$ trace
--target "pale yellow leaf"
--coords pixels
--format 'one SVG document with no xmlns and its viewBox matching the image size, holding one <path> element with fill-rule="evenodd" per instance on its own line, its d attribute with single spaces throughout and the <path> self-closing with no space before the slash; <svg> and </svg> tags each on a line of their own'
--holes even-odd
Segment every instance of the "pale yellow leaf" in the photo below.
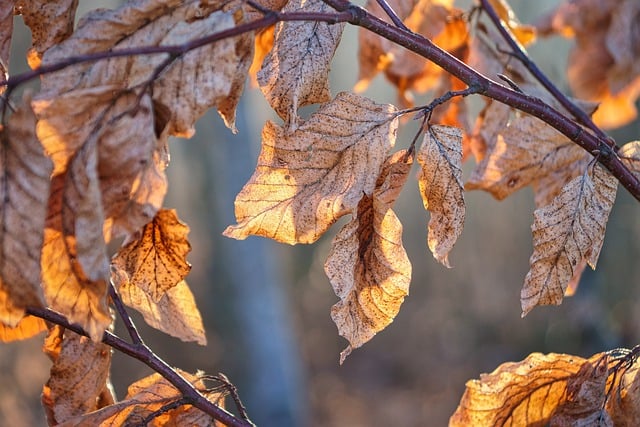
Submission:
<svg viewBox="0 0 640 427">
<path fill-rule="evenodd" d="M 298 108 L 306 105 L 327 102 L 330 98 L 328 75 L 332 58 L 341 38 L 345 23 L 331 24 L 322 22 L 293 21 L 276 24 L 274 46 L 263 62 L 263 66 L 257 76 L 260 87 L 270 105 L 286 123 L 294 128 L 297 124 L 297 116 Z M 321 0 L 290 0 L 282 10 L 284 12 L 330 12 L 335 11 Z"/>
<path fill-rule="evenodd" d="M 552 172 L 566 168 L 570 165 L 583 159 L 588 155 L 583 149 L 555 130 L 538 119 L 528 115 L 513 118 L 506 128 L 499 133 L 495 144 L 490 150 L 487 156 L 477 166 L 470 177 L 466 185 L 468 189 L 482 189 L 489 192 L 495 197 L 500 200 Z"/>
<path fill-rule="evenodd" d="M 191 265 L 187 262 L 186 257 L 190 251 L 191 247 L 186 237 L 189 231 L 188 226 L 180 221 L 175 210 L 162 209 L 149 223 L 118 251 L 112 260 L 113 265 L 126 272 L 132 285 L 138 287 L 156 303 L 172 288 L 184 279 L 191 269 Z"/>
<path fill-rule="evenodd" d="M 130 282 L 126 271 L 119 269 L 115 264 L 112 268 L 112 280 L 125 304 L 141 313 L 147 323 L 154 328 L 187 342 L 196 342 L 201 345 L 206 345 L 206 338 L 202 319 L 196 305 L 194 297 L 185 281 L 180 282 L 165 292 L 157 302 L 144 290 L 135 284 Z"/>
<path fill-rule="evenodd" d="M 407 179 L 411 167 L 412 161 L 407 152 L 403 150 L 390 157 L 385 164 L 371 196 L 364 194 L 359 202 L 353 219 L 343 227 L 333 240 L 332 247 L 325 264 L 325 271 L 340 301 L 332 307 L 331 316 L 338 328 L 339 334 L 349 340 L 349 346 L 339 355 L 341 364 L 354 348 L 360 347 L 393 321 L 408 291 L 411 278 L 411 265 L 402 244 L 402 225 L 391 208 Z"/>
<path fill-rule="evenodd" d="M 270 122 L 265 123 L 262 138 L 262 148 L 254 174 L 235 199 L 235 213 L 238 225 L 228 227 L 224 232 L 225 236 L 240 239 L 253 235 L 265 236 L 289 244 L 315 242 L 338 218 L 354 211 L 363 195 L 371 195 L 384 160 L 395 142 L 398 120 L 393 106 L 377 104 L 366 98 L 345 92 L 338 94 L 332 102 L 324 105 L 306 121 L 300 123 L 296 131 L 290 132 Z"/>
<path fill-rule="evenodd" d="M 68 37 L 72 32 L 78 0 L 19 0 L 16 4 L 16 12 L 22 15 L 25 25 L 27 25 L 31 31 L 33 47 L 29 51 L 27 56 L 30 67 L 34 69 L 39 66 L 43 54 L 47 49 Z"/>
<path fill-rule="evenodd" d="M 29 105 L 30 98 L 26 96 L 15 113 L 10 116 L 6 128 L 0 127 L 0 222 L 0 322 L 10 327 L 16 326 L 22 317 L 27 306 L 42 306 L 44 301 L 40 283 L 40 264 L 43 235 L 49 190 L 49 178 L 52 166 L 35 134 L 35 117 Z"/>
<path fill-rule="evenodd" d="M 508 362 L 501 365 L 490 374 L 482 374 L 479 380 L 467 381 L 465 392 L 458 407 L 449 421 L 449 427 L 485 427 L 547 425 L 555 411 L 567 400 L 567 384 L 583 371 L 588 371 L 598 367 L 598 363 L 606 364 L 601 361 L 601 355 L 597 355 L 588 360 L 574 356 L 562 354 L 548 354 L 532 353 L 522 362 Z M 575 383 L 580 384 L 579 378 Z M 598 376 L 598 381 L 603 378 Z"/>
<path fill-rule="evenodd" d="M 592 163 L 581 176 L 577 177 L 565 185 L 560 194 L 548 205 L 534 211 L 534 222 L 532 226 L 534 251 L 530 259 L 530 270 L 525 279 L 525 283 L 521 292 L 521 303 L 524 316 L 537 305 L 560 304 L 568 284 L 583 259 L 594 269 L 603 243 L 607 220 L 615 199 L 617 187 L 617 180 L 598 164 Z"/>
<path fill-rule="evenodd" d="M 463 230 L 466 209 L 464 199 L 464 187 L 462 181 L 462 130 L 449 126 L 433 125 L 428 128 L 421 147 L 416 157 L 421 167 L 419 177 L 419 186 L 424 206 L 431 214 L 428 229 L 428 245 L 435 258 L 449 268 L 448 255 Z"/>
<path fill-rule="evenodd" d="M 129 386 L 127 395 L 124 400 L 91 413 L 71 419 L 58 427 L 130 426 L 171 427 L 192 426 L 198 427 L 219 426 L 211 417 L 195 407 L 187 404 L 153 415 L 157 411 L 179 400 L 183 395 L 165 379 L 158 374 L 155 373 L 136 382 Z M 208 400 L 214 403 L 220 408 L 224 408 L 224 393 L 208 391 L 200 378 L 200 374 L 193 375 L 178 369 L 176 370 L 180 375 L 195 386 Z"/>
<path fill-rule="evenodd" d="M 53 362 L 49 379 L 43 388 L 42 401 L 50 425 L 55 425 L 84 414 L 97 409 L 98 399 L 108 381 L 112 352 L 110 347 L 100 342 L 93 342 L 88 338 L 74 333 L 59 326 L 54 326 L 45 341 L 44 351 L 49 355 Z"/>
<path fill-rule="evenodd" d="M 41 319 L 30 315 L 25 315 L 18 323 L 15 327 L 9 327 L 0 322 L 0 342 L 9 342 L 28 339 L 48 329 L 45 322 Z"/>
</svg>

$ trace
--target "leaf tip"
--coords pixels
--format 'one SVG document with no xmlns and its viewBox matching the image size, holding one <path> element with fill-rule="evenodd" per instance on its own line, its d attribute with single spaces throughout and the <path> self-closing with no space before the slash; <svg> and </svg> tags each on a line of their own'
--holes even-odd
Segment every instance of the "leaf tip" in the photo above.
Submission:
<svg viewBox="0 0 640 427">
<path fill-rule="evenodd" d="M 351 345 L 349 345 L 340 353 L 340 357 L 339 364 L 342 365 L 346 359 L 351 353 L 353 349 Z"/>
</svg>

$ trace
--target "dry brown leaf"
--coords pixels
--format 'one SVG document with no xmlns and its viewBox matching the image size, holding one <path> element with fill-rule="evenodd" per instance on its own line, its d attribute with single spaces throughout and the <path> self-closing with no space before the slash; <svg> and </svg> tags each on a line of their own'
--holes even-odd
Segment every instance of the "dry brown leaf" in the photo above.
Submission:
<svg viewBox="0 0 640 427">
<path fill-rule="evenodd" d="M 341 38 L 345 23 L 333 24 L 318 22 L 293 21 L 276 24 L 274 46 L 263 62 L 263 66 L 257 76 L 258 82 L 265 97 L 271 106 L 286 123 L 288 127 L 296 128 L 298 108 L 307 105 L 326 102 L 330 100 L 328 75 L 332 58 Z M 334 10 L 321 0 L 290 0 L 282 10 L 284 12 L 330 12 Z"/>
<path fill-rule="evenodd" d="M 459 128 L 463 131 L 462 152 L 462 162 L 464 162 L 472 152 L 471 141 L 471 137 L 472 131 L 469 120 L 469 113 L 465 97 L 459 96 L 453 98 L 444 104 L 440 105 L 433 109 L 430 121 L 430 123 L 441 125 L 451 126 Z M 434 97 L 439 97 L 450 91 L 457 91 L 464 90 L 467 86 L 465 83 L 450 74 L 444 73 L 441 77 L 438 85 L 434 90 Z"/>
<path fill-rule="evenodd" d="M 185 281 L 180 282 L 165 292 L 157 302 L 152 299 L 149 293 L 129 281 L 128 273 L 113 264 L 111 278 L 124 303 L 140 312 L 148 325 L 186 342 L 196 342 L 201 345 L 206 345 L 206 338 L 202 318 L 196 305 L 194 297 Z"/>
<path fill-rule="evenodd" d="M 49 178 L 52 166 L 35 134 L 35 117 L 29 105 L 30 97 L 26 95 L 17 111 L 9 117 L 7 127 L 0 130 L 0 197 L 2 203 L 0 207 L 0 323 L 10 327 L 15 327 L 23 316 L 25 306 L 42 306 L 44 302 L 41 286 L 40 269 L 41 252 L 49 188 Z"/>
<path fill-rule="evenodd" d="M 567 183 L 559 195 L 548 205 L 535 210 L 532 228 L 534 251 L 530 259 L 531 268 L 526 277 L 524 286 L 521 292 L 521 303 L 524 316 L 537 305 L 560 304 L 568 284 L 581 261 L 585 260 L 594 269 L 603 243 L 607 220 L 615 199 L 618 181 L 597 163 L 592 163 L 582 175 Z"/>
<path fill-rule="evenodd" d="M 32 47 L 27 54 L 29 65 L 32 69 L 39 67 L 42 58 L 42 54 L 49 48 L 65 39 L 72 33 L 78 0 L 18 0 L 16 4 L 16 12 L 22 16 L 25 24 L 31 30 L 32 38 Z"/>
<path fill-rule="evenodd" d="M 560 354 L 547 354 L 533 353 L 521 362 L 506 362 L 489 374 L 482 374 L 479 380 L 467 381 L 465 392 L 458 407 L 449 422 L 449 427 L 475 426 L 479 427 L 486 426 L 546 425 L 559 406 L 566 401 L 568 383 L 579 385 L 586 372 L 593 372 L 593 366 L 597 366 L 602 356 L 597 355 L 588 360 L 575 356 Z M 577 398 L 583 397 L 578 386 Z M 579 377 L 578 381 L 573 380 L 577 374 Z M 602 376 L 597 376 L 598 381 L 602 380 Z"/>
<path fill-rule="evenodd" d="M 161 209 L 152 221 L 145 225 L 143 229 L 132 237 L 118 252 L 112 260 L 113 265 L 127 273 L 130 282 L 151 298 L 154 303 L 158 303 L 168 291 L 184 279 L 191 269 L 191 265 L 186 259 L 187 254 L 191 251 L 191 246 L 187 239 L 189 227 L 180 221 L 175 210 Z"/>
<path fill-rule="evenodd" d="M 475 168 L 466 185 L 468 189 L 482 189 L 489 192 L 500 201 L 514 192 L 544 177 L 552 172 L 561 170 L 585 158 L 588 154 L 581 148 L 564 136 L 538 119 L 528 115 L 514 117 L 507 127 L 499 132 L 494 146 L 489 150 L 489 154 Z"/>
<path fill-rule="evenodd" d="M 481 111 L 476 120 L 473 131 L 470 137 L 470 149 L 474 156 L 477 163 L 481 163 L 484 159 L 488 152 L 492 152 L 496 144 L 499 133 L 506 127 L 509 122 L 511 114 L 511 108 L 504 104 L 490 100 Z"/>
<path fill-rule="evenodd" d="M 445 266 L 450 267 L 448 255 L 463 230 L 465 215 L 464 188 L 462 181 L 462 130 L 450 126 L 432 125 L 426 131 L 423 143 L 417 155 L 417 159 L 421 167 L 419 177 L 419 186 L 424 206 L 432 215 L 428 226 L 428 246 L 435 258 Z"/>
<path fill-rule="evenodd" d="M 4 80 L 8 78 L 10 54 L 11 52 L 11 44 L 13 29 L 14 0 L 7 0 L 0 3 L 0 79 Z M 6 89 L 6 86 L 0 86 L 0 95 L 2 95 Z"/>
<path fill-rule="evenodd" d="M 98 426 L 138 426 L 147 421 L 144 425 L 152 427 L 174 427 L 187 426 L 204 427 L 220 425 L 211 418 L 211 417 L 200 410 L 187 404 L 178 407 L 161 413 L 156 417 L 152 417 L 153 413 L 179 400 L 183 395 L 165 379 L 155 373 L 136 382 L 129 386 L 127 396 L 121 401 L 97 411 L 72 419 L 58 427 L 69 427 L 80 426 L 85 427 Z M 193 375 L 178 369 L 178 373 L 203 393 L 208 400 L 214 403 L 220 408 L 224 408 L 224 393 L 208 391 L 200 378 L 201 374 Z"/>
<path fill-rule="evenodd" d="M 411 278 L 411 265 L 402 244 L 402 225 L 391 208 L 405 184 L 413 161 L 405 150 L 394 154 L 387 160 L 377 181 L 375 190 L 371 196 L 364 194 L 359 203 L 353 219 L 343 227 L 333 240 L 332 247 L 325 264 L 325 271 L 340 301 L 332 307 L 331 316 L 338 328 L 339 334 L 349 340 L 349 346 L 339 354 L 341 365 L 353 349 L 360 347 L 393 321 L 408 291 Z"/>
<path fill-rule="evenodd" d="M 53 361 L 49 381 L 43 386 L 42 401 L 50 425 L 56 425 L 96 409 L 99 397 L 102 393 L 108 380 L 112 353 L 110 347 L 100 342 L 94 342 L 87 338 L 56 325 L 51 330 L 45 341 L 44 351 Z"/>
<path fill-rule="evenodd" d="M 306 121 L 300 123 L 298 129 L 291 133 L 269 121 L 263 129 L 262 148 L 254 174 L 235 199 L 235 213 L 238 225 L 228 227 L 224 232 L 225 236 L 240 239 L 253 235 L 265 236 L 289 244 L 314 242 L 340 217 L 355 211 L 363 194 L 371 195 L 384 160 L 395 142 L 398 120 L 393 106 L 377 104 L 366 98 L 345 92 L 337 95 L 333 101 L 324 105 Z"/>
<path fill-rule="evenodd" d="M 640 418 L 640 384 L 639 365 L 637 360 L 629 367 L 620 372 L 614 377 L 615 381 L 610 384 L 611 395 L 606 402 L 606 410 L 610 414 L 615 426 L 620 427 L 631 427 L 635 426 Z M 610 364 L 611 366 L 615 361 Z"/>
<path fill-rule="evenodd" d="M 576 161 L 559 169 L 555 170 L 532 181 L 531 186 L 534 192 L 534 198 L 536 209 L 545 206 L 552 202 L 555 197 L 561 192 L 564 185 L 578 176 L 583 174 L 592 158 L 588 153 L 584 152 Z"/>
<path fill-rule="evenodd" d="M 9 342 L 28 339 L 48 329 L 45 321 L 35 316 L 25 315 L 18 323 L 15 327 L 9 327 L 1 323 L 0 324 L 0 342 Z"/>
</svg>

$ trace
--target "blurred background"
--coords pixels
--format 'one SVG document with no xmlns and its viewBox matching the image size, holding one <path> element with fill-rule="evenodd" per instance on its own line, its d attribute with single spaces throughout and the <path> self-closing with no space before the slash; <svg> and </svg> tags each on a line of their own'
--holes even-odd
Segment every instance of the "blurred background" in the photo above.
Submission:
<svg viewBox="0 0 640 427">
<path fill-rule="evenodd" d="M 134 316 L 148 345 L 170 364 L 188 371 L 223 372 L 235 383 L 252 419 L 258 426 L 445 426 L 464 391 L 465 382 L 493 369 L 503 362 L 520 360 L 532 352 L 561 352 L 583 356 L 620 346 L 630 347 L 639 343 L 640 289 L 640 205 L 621 188 L 613 209 L 597 271 L 586 271 L 575 297 L 567 298 L 560 307 L 540 307 L 521 320 L 519 297 L 531 252 L 532 192 L 526 188 L 501 203 L 482 192 L 468 192 L 465 230 L 450 257 L 453 268 L 448 270 L 434 261 L 425 244 L 428 214 L 424 211 L 415 182 L 409 182 L 394 209 L 404 225 L 404 244 L 414 267 L 411 289 L 396 320 L 364 347 L 355 350 L 340 367 L 339 352 L 346 347 L 328 313 L 337 299 L 322 269 L 332 239 L 341 223 L 314 245 L 290 247 L 255 237 L 239 242 L 220 236 L 226 226 L 234 223 L 233 200 L 251 174 L 259 152 L 260 132 L 265 120 L 274 118 L 258 89 L 247 89 L 238 111 L 238 135 L 232 135 L 215 113 L 200 119 L 196 135 L 190 141 L 176 140 L 171 143 L 170 186 L 165 206 L 177 209 L 180 218 L 190 226 L 192 272 L 187 278 L 204 319 L 208 341 L 207 347 L 184 343 L 147 328 L 140 316 Z M 51 364 L 40 351 L 40 337 L 24 342 L 0 346 L 0 426 L 45 426 L 39 395 Z M 332 93 L 351 89 L 357 80 L 356 29 L 347 27 L 333 64 Z M 538 41 L 530 53 L 553 81 L 566 91 L 564 71 L 569 42 L 556 38 Z M 118 397 L 124 397 L 128 384 L 151 373 L 143 364 L 115 353 L 111 375 Z M 509 1 L 523 22 L 530 22 L 556 3 L 551 0 L 536 2 Z M 379 76 L 365 94 L 379 102 L 395 102 L 395 91 Z M 17 73 L 27 65 L 19 55 L 29 45 L 29 34 L 19 18 L 15 20 L 26 36 L 14 41 L 12 67 Z M 620 144 L 640 137 L 640 121 L 611 133 Z M 416 129 L 408 125 L 401 130 L 396 148 L 407 147 Z M 415 99 L 417 104 L 430 102 L 428 93 Z M 92 2 L 81 2 L 84 12 Z"/>
</svg>

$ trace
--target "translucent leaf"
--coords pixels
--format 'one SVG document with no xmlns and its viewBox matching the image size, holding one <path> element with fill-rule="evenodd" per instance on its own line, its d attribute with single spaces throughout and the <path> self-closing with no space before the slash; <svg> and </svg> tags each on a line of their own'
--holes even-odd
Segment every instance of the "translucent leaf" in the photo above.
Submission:
<svg viewBox="0 0 640 427">
<path fill-rule="evenodd" d="M 525 279 L 525 283 L 521 293 L 521 303 L 524 316 L 537 305 L 560 304 L 568 284 L 583 259 L 594 269 L 603 243 L 607 220 L 615 199 L 618 181 L 597 164 L 591 164 L 583 174 L 566 184 L 562 191 L 549 205 L 536 209 L 532 227 L 534 251 L 530 259 L 530 270 Z"/>
<path fill-rule="evenodd" d="M 96 409 L 99 397 L 103 391 L 108 379 L 112 353 L 110 347 L 100 342 L 94 342 L 85 337 L 76 334 L 58 326 L 54 326 L 45 340 L 44 351 L 53 361 L 50 377 L 43 389 L 42 401 L 50 425 L 57 425 L 68 420 Z"/>
<path fill-rule="evenodd" d="M 43 319 L 28 315 L 20 320 L 15 327 L 9 327 L 1 323 L 0 324 L 0 342 L 9 342 L 28 339 L 48 329 Z"/>
<path fill-rule="evenodd" d="M 342 34 L 345 23 L 333 24 L 318 22 L 293 21 L 276 24 L 274 47 L 264 60 L 263 67 L 258 73 L 258 82 L 269 104 L 288 125 L 295 127 L 297 123 L 297 108 L 310 104 L 326 102 L 330 100 L 328 76 L 330 64 Z M 291 0 L 281 11 L 286 12 L 302 11 L 309 12 L 332 12 L 332 8 L 320 0 Z"/>
<path fill-rule="evenodd" d="M 568 402 L 573 402 L 573 408 L 579 407 L 585 395 L 585 389 L 580 386 L 587 380 L 592 382 L 588 385 L 602 386 L 599 397 L 604 398 L 604 387 L 607 376 L 607 366 L 601 355 L 596 355 L 588 360 L 566 354 L 547 354 L 533 353 L 521 362 L 506 362 L 491 373 L 481 375 L 480 379 L 467 382 L 465 392 L 458 407 L 448 423 L 450 427 L 467 426 L 488 426 L 546 425 L 556 411 Z M 595 372 L 595 380 L 591 378 Z"/>
<path fill-rule="evenodd" d="M 44 301 L 40 283 L 40 266 L 43 235 L 49 190 L 49 178 L 52 166 L 35 134 L 35 117 L 29 106 L 29 97 L 25 98 L 15 113 L 9 117 L 7 127 L 0 130 L 0 215 L 0 323 L 10 327 L 16 326 L 24 314 L 24 308 L 28 306 L 42 306 Z"/>
<path fill-rule="evenodd" d="M 428 245 L 435 258 L 449 268 L 448 255 L 461 233 L 464 225 L 465 214 L 464 189 L 462 181 L 462 131 L 456 127 L 433 125 L 427 131 L 417 158 L 420 165 L 419 186 L 424 206 L 432 214 L 428 227 Z"/>
<path fill-rule="evenodd" d="M 238 225 L 228 227 L 224 232 L 225 236 L 240 239 L 253 235 L 265 236 L 289 244 L 314 242 L 339 218 L 355 210 L 364 193 L 370 196 L 375 186 L 375 180 L 390 149 L 395 143 L 397 120 L 394 106 L 377 104 L 366 98 L 345 92 L 338 94 L 332 102 L 324 105 L 305 122 L 301 122 L 297 130 L 290 132 L 270 122 L 266 123 L 262 136 L 262 148 L 254 174 L 235 199 L 235 213 Z"/>
<path fill-rule="evenodd" d="M 202 319 L 196 305 L 194 297 L 185 281 L 180 282 L 165 292 L 157 302 L 145 291 L 134 283 L 130 282 L 127 273 L 114 265 L 112 269 L 112 280 L 125 304 L 130 307 L 135 309 L 143 315 L 145 321 L 152 327 L 187 342 L 196 342 L 201 345 L 206 345 L 206 339 Z"/>
<path fill-rule="evenodd" d="M 18 0 L 16 7 L 16 11 L 22 15 L 25 25 L 27 25 L 31 31 L 33 46 L 27 54 L 27 58 L 30 66 L 33 70 L 40 65 L 42 54 L 49 48 L 60 42 L 66 38 L 72 33 L 78 0 Z"/>
<path fill-rule="evenodd" d="M 411 275 L 411 265 L 402 244 L 402 225 L 391 209 L 407 179 L 411 166 L 411 161 L 406 151 L 400 151 L 391 156 L 385 164 L 371 196 L 364 194 L 359 203 L 353 219 L 343 227 L 333 240 L 332 247 L 325 265 L 325 271 L 340 301 L 332 307 L 331 316 L 338 328 L 339 334 L 349 340 L 349 346 L 339 355 L 341 364 L 354 348 L 360 347 L 392 322 L 408 292 Z"/>
<path fill-rule="evenodd" d="M 170 409 L 162 410 L 180 399 L 183 395 L 159 374 L 155 373 L 136 382 L 129 386 L 127 395 L 125 399 L 102 409 L 70 420 L 59 427 L 86 426 L 130 426 L 145 425 L 153 427 L 168 426 L 185 426 L 206 427 L 218 424 L 211 417 L 195 407 L 186 404 Z M 178 373 L 204 394 L 206 398 L 220 407 L 224 409 L 224 393 L 208 391 L 198 375 L 193 375 L 177 369 Z"/>
<path fill-rule="evenodd" d="M 117 268 L 126 271 L 130 282 L 152 298 L 154 303 L 158 303 L 168 291 L 184 279 L 191 269 L 191 265 L 187 262 L 186 257 L 190 251 L 191 247 L 186 237 L 189 231 L 188 226 L 180 221 L 175 210 L 163 209 L 138 233 L 120 249 L 112 261 Z"/>
</svg>

